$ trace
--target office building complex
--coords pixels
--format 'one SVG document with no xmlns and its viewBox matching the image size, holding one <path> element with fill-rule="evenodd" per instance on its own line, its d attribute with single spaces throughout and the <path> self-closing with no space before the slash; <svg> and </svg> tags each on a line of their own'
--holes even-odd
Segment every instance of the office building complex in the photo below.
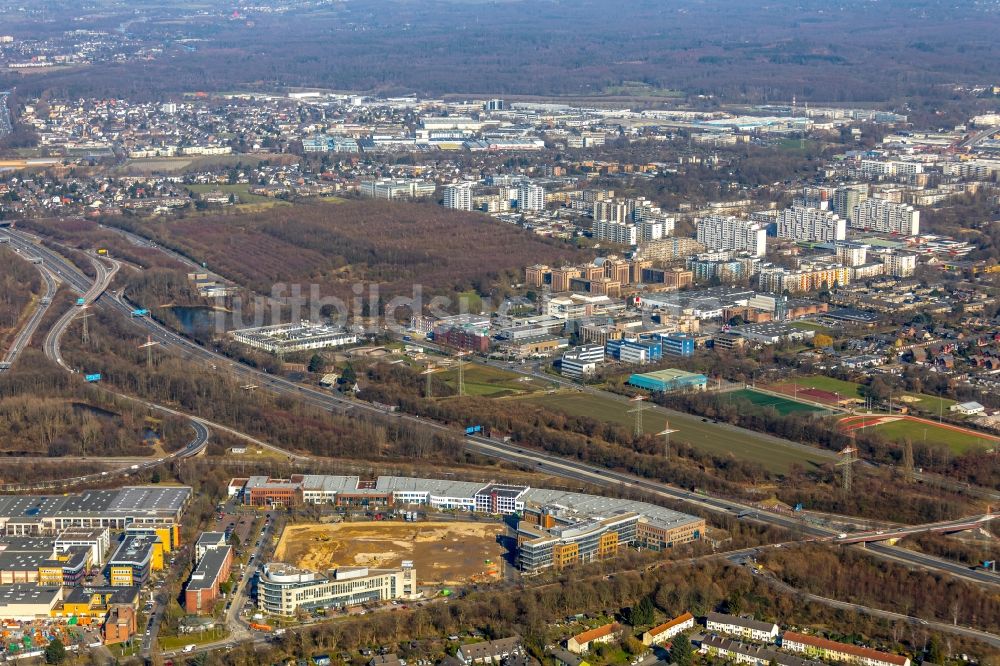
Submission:
<svg viewBox="0 0 1000 666">
<path fill-rule="evenodd" d="M 697 220 L 697 241 L 712 250 L 730 250 L 745 251 L 757 256 L 763 256 L 766 251 L 766 228 L 760 223 L 731 216 L 711 215 Z"/>
<path fill-rule="evenodd" d="M 473 209 L 472 200 L 472 195 L 473 183 L 468 182 L 446 185 L 444 188 L 443 203 L 444 207 L 457 210 L 471 211 Z"/>
<path fill-rule="evenodd" d="M 433 182 L 414 179 L 382 179 L 361 182 L 359 192 L 364 196 L 372 198 L 390 200 L 428 197 L 434 194 L 436 187 Z"/>
<path fill-rule="evenodd" d="M 855 206 L 851 227 L 860 229 L 906 236 L 915 236 L 919 234 L 920 222 L 920 213 L 911 205 L 893 202 L 886 199 L 871 198 Z"/>
<path fill-rule="evenodd" d="M 147 582 L 152 571 L 162 570 L 164 565 L 163 544 L 158 537 L 141 536 L 131 535 L 124 538 L 108 562 L 108 578 L 111 586 L 141 586 Z"/>
<path fill-rule="evenodd" d="M 604 361 L 605 355 L 604 345 L 582 345 L 564 353 L 561 359 L 560 372 L 564 376 L 576 379 L 582 379 L 596 373 L 597 367 Z"/>
<path fill-rule="evenodd" d="M 417 594 L 416 570 L 406 564 L 400 569 L 371 569 L 364 567 L 340 567 L 325 573 L 307 571 L 279 562 L 265 564 L 258 577 L 258 608 L 265 613 L 278 616 L 294 616 L 297 611 L 355 606 L 368 603 L 410 598 Z"/>
<path fill-rule="evenodd" d="M 777 237 L 797 241 L 820 241 L 824 242 L 845 240 L 846 236 L 846 221 L 842 219 L 835 212 L 813 207 L 793 206 L 788 209 L 782 210 L 777 216 Z"/>
<path fill-rule="evenodd" d="M 674 356 L 690 357 L 694 354 L 695 346 L 695 336 L 685 333 L 672 333 L 660 336 L 662 346 L 663 354 Z"/>
<path fill-rule="evenodd" d="M 703 519 L 647 503 L 564 491 L 507 485 L 407 477 L 383 476 L 374 481 L 362 481 L 357 476 L 295 475 L 287 479 L 271 479 L 266 477 L 236 478 L 229 483 L 229 492 L 251 506 L 268 506 L 280 504 L 321 503 L 364 508 L 403 506 L 426 506 L 434 509 L 520 516 L 524 525 L 518 528 L 522 544 L 538 539 L 519 562 L 528 572 L 613 555 L 622 546 L 635 545 L 658 550 L 700 539 L 705 529 Z M 291 569 L 283 564 L 271 574 L 272 592 L 267 608 L 291 610 L 311 601 L 309 594 L 297 590 L 332 585 L 336 578 Z M 324 599 L 323 605 L 335 605 L 363 591 L 356 587 L 325 589 L 315 593 Z M 397 578 L 396 593 L 405 587 Z M 383 582 L 371 584 L 381 590 Z"/>
<path fill-rule="evenodd" d="M 229 334 L 235 341 L 250 347 L 278 355 L 295 352 L 349 345 L 357 342 L 357 336 L 338 327 L 316 324 L 304 320 L 297 323 L 292 323 L 242 329 L 230 331 Z"/>
</svg>

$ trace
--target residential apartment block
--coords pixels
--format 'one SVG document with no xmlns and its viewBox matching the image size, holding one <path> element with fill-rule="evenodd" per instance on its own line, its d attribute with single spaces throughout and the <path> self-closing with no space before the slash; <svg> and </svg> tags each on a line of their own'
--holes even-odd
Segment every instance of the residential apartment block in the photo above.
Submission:
<svg viewBox="0 0 1000 666">
<path fill-rule="evenodd" d="M 779 629 L 778 624 L 724 614 L 711 612 L 706 615 L 706 627 L 708 631 L 738 636 L 746 640 L 761 642 L 772 642 L 778 637 Z"/>
<path fill-rule="evenodd" d="M 835 263 L 817 263 L 804 263 L 797 269 L 788 269 L 780 267 L 772 267 L 762 268 L 758 276 L 758 283 L 761 291 L 779 294 L 786 293 L 801 293 L 818 291 L 825 287 L 831 289 L 838 285 L 842 286 L 851 283 L 851 268 Z"/>
<path fill-rule="evenodd" d="M 904 656 L 882 652 L 869 648 L 835 641 L 815 636 L 786 631 L 782 634 L 781 644 L 782 648 L 789 651 L 803 653 L 809 656 L 829 661 L 840 662 L 862 666 L 910 666 L 910 659 Z"/>
<path fill-rule="evenodd" d="M 693 615 L 688 611 L 666 622 L 652 628 L 644 633 L 642 639 L 643 644 L 647 646 L 660 645 L 668 641 L 674 636 L 680 633 L 693 629 L 695 623 Z"/>
<path fill-rule="evenodd" d="M 813 207 L 794 206 L 779 212 L 777 219 L 777 237 L 797 241 L 820 241 L 824 242 L 845 240 L 846 236 L 846 222 L 837 214 L 831 211 Z"/>
<path fill-rule="evenodd" d="M 446 185 L 443 189 L 443 206 L 447 208 L 458 210 L 469 211 L 473 210 L 472 197 L 473 182 L 465 182 L 463 183 Z"/>
<path fill-rule="evenodd" d="M 795 656 L 782 653 L 772 647 L 747 644 L 727 638 L 712 635 L 704 638 L 701 642 L 700 651 L 716 659 L 735 664 L 745 664 L 749 666 L 767 666 L 775 664 L 779 666 L 822 666 L 821 662 L 805 660 Z"/>
<path fill-rule="evenodd" d="M 593 629 L 583 632 L 568 639 L 566 647 L 568 651 L 575 654 L 579 654 L 589 652 L 594 645 L 613 642 L 619 639 L 622 634 L 622 627 L 616 623 L 612 623 Z"/>
<path fill-rule="evenodd" d="M 712 215 L 699 219 L 696 224 L 697 241 L 710 250 L 730 250 L 745 251 L 756 256 L 763 256 L 766 251 L 766 229 L 761 223 L 731 216 Z"/>
<path fill-rule="evenodd" d="M 906 236 L 915 236 L 919 234 L 920 224 L 920 212 L 910 205 L 895 202 L 880 198 L 870 198 L 856 206 L 850 224 L 852 228 Z"/>
</svg>

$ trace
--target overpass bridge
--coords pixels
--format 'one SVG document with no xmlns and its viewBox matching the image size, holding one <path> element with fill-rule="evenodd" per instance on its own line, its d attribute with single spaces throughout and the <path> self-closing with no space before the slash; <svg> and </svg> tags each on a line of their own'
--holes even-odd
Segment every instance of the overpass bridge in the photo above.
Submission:
<svg viewBox="0 0 1000 666">
<path fill-rule="evenodd" d="M 950 534 L 978 529 L 983 527 L 997 516 L 991 513 L 955 520 L 912 526 L 846 534 L 841 534 L 831 539 L 833 543 L 848 544 L 883 542 L 894 542 L 907 536 L 929 533 L 940 534 Z"/>
</svg>

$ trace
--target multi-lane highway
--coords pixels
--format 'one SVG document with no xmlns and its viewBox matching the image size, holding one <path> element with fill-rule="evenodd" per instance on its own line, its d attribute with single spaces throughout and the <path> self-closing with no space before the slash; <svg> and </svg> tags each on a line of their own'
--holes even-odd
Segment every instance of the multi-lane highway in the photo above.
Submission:
<svg viewBox="0 0 1000 666">
<path fill-rule="evenodd" d="M 45 293 L 40 297 L 31 314 L 15 337 L 11 345 L 0 363 L 0 373 L 10 368 L 30 342 L 49 307 L 56 292 L 57 286 L 55 279 L 41 264 L 35 264 L 45 283 Z"/>
<path fill-rule="evenodd" d="M 982 528 L 988 522 L 997 517 L 992 514 L 984 514 L 984 515 L 917 526 L 898 527 L 865 532 L 846 534 L 837 537 L 835 541 L 842 544 L 865 543 L 870 543 L 894 540 L 917 534 L 929 533 L 948 534 Z"/>
</svg>

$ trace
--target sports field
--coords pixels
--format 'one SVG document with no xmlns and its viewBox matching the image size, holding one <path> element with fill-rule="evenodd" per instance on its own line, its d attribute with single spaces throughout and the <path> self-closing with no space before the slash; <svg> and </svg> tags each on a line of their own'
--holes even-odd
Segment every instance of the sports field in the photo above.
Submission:
<svg viewBox="0 0 1000 666">
<path fill-rule="evenodd" d="M 738 400 L 745 400 L 757 406 L 774 408 L 780 415 L 787 415 L 795 413 L 827 413 L 825 409 L 801 402 L 751 389 L 741 389 L 723 394 L 723 399 Z"/>
<path fill-rule="evenodd" d="M 373 568 L 398 568 L 405 559 L 413 561 L 419 585 L 460 585 L 472 582 L 488 582 L 500 579 L 503 548 L 496 540 L 497 535 L 506 532 L 504 524 L 485 522 L 421 522 L 413 523 L 377 521 L 332 524 L 316 523 L 288 525 L 284 530 L 275 551 L 275 559 L 312 571 L 322 571 L 339 566 L 365 566 Z"/>
<path fill-rule="evenodd" d="M 862 389 L 862 385 L 854 382 L 846 381 L 833 378 L 822 375 L 811 375 L 811 376 L 795 378 L 791 381 L 796 384 L 801 388 L 818 390 L 833 394 L 839 394 L 841 399 L 852 398 L 863 398 Z"/>
<path fill-rule="evenodd" d="M 670 413 L 669 427 L 677 431 L 674 437 L 708 453 L 719 456 L 732 455 L 737 458 L 757 462 L 770 471 L 782 474 L 787 472 L 791 464 L 797 463 L 808 469 L 833 461 L 837 458 L 834 453 L 771 438 L 765 435 L 704 420 L 698 416 Z M 585 416 L 630 427 L 634 425 L 634 415 L 629 413 L 630 405 L 612 398 L 576 392 L 561 392 L 552 394 L 540 394 L 523 399 L 573 416 Z M 650 408 L 644 415 L 644 430 L 651 434 L 661 432 L 668 417 L 662 410 Z"/>
<path fill-rule="evenodd" d="M 841 380 L 821 375 L 794 378 L 784 383 L 768 386 L 770 390 L 807 399 L 814 402 L 833 404 L 846 399 L 864 399 L 863 385 L 853 382 Z M 894 406 L 903 404 L 930 415 L 937 415 L 939 411 L 946 412 L 956 401 L 920 393 L 906 393 L 892 396 Z"/>
<path fill-rule="evenodd" d="M 477 364 L 467 363 L 464 367 L 464 391 L 467 396 L 501 397 L 538 391 L 549 386 L 546 382 L 538 379 L 510 372 L 498 368 Z M 452 388 L 457 390 L 458 384 L 458 370 L 456 368 L 434 374 L 435 380 L 442 381 Z"/>
<path fill-rule="evenodd" d="M 940 424 L 924 419 L 901 415 L 865 415 L 845 417 L 839 421 L 839 428 L 848 431 L 861 431 L 866 428 L 872 428 L 878 433 L 892 440 L 901 441 L 908 439 L 913 442 L 922 442 L 944 444 L 957 454 L 973 449 L 980 449 L 997 446 L 1000 442 L 1000 438 L 949 424 Z"/>
</svg>

